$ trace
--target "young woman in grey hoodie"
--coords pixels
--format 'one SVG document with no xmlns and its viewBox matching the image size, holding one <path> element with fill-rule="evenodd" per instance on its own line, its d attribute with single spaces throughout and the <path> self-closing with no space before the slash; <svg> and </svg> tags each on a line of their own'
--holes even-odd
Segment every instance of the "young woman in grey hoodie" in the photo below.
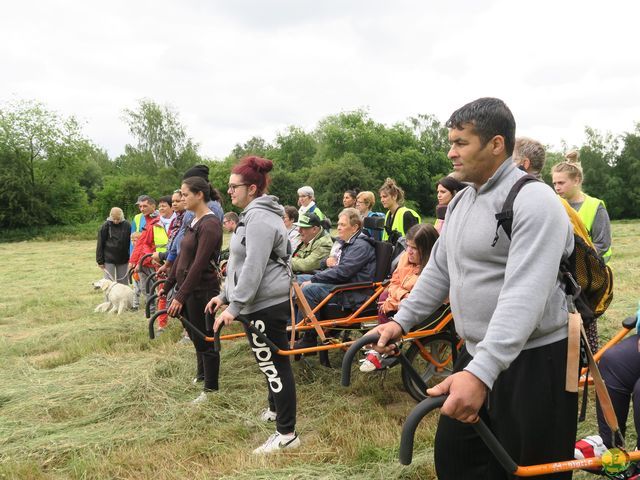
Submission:
<svg viewBox="0 0 640 480">
<path fill-rule="evenodd" d="M 265 194 L 270 181 L 268 174 L 273 165 L 271 161 L 258 157 L 245 157 L 233 168 L 230 176 L 228 190 L 233 205 L 242 209 L 237 228 L 231 239 L 227 276 L 223 292 L 208 303 L 205 310 L 214 313 L 227 305 L 214 322 L 214 332 L 223 324 L 228 325 L 241 314 L 281 349 L 288 349 L 286 329 L 290 314 L 289 292 L 290 280 L 288 269 L 282 260 L 288 253 L 288 236 L 283 220 L 284 210 L 276 197 Z M 254 335 L 247 332 L 247 337 L 259 367 L 267 379 L 269 408 L 262 413 L 262 420 L 276 422 L 276 432 L 261 446 L 253 451 L 257 454 L 265 454 L 298 447 L 301 441 L 295 431 L 296 409 L 295 384 L 289 358 L 274 353 Z"/>
</svg>

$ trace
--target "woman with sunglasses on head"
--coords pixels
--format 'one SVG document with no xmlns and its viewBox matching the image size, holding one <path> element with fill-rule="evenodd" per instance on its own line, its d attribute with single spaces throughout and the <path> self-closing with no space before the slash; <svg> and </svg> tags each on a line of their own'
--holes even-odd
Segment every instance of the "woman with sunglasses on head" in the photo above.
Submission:
<svg viewBox="0 0 640 480">
<path fill-rule="evenodd" d="M 188 225 L 180 245 L 180 252 L 172 266 L 170 273 L 161 293 L 170 291 L 173 286 L 177 287 L 167 312 L 173 318 L 184 310 L 189 321 L 201 332 L 206 332 L 205 307 L 210 299 L 220 293 L 220 281 L 215 264 L 219 256 L 222 243 L 222 228 L 219 220 L 207 204 L 210 200 L 213 189 L 210 183 L 200 177 L 190 177 L 183 180 L 181 191 L 186 209 L 194 213 L 195 217 Z M 213 343 L 207 342 L 190 330 L 189 335 L 195 345 L 197 364 L 197 373 L 194 382 L 204 381 L 203 392 L 192 403 L 197 404 L 206 402 L 210 394 L 218 389 L 218 381 L 220 361 L 219 354 L 214 351 Z"/>
<path fill-rule="evenodd" d="M 286 329 L 290 314 L 290 279 L 287 261 L 289 240 L 283 220 L 284 210 L 276 197 L 266 194 L 270 179 L 268 173 L 274 165 L 271 161 L 260 157 L 251 156 L 242 159 L 232 170 L 229 180 L 228 193 L 234 206 L 241 208 L 240 221 L 230 243 L 230 254 L 224 291 L 207 304 L 207 311 L 214 313 L 224 305 L 229 305 L 217 318 L 214 325 L 214 332 L 223 324 L 228 325 L 241 314 L 281 349 L 288 349 Z M 269 408 L 262 412 L 262 421 L 276 421 L 276 432 L 261 446 L 254 450 L 254 454 L 266 454 L 298 447 L 301 441 L 295 431 L 296 411 L 296 397 L 294 377 L 288 357 L 274 353 L 254 335 L 247 332 L 247 337 L 260 368 L 267 380 Z"/>
</svg>

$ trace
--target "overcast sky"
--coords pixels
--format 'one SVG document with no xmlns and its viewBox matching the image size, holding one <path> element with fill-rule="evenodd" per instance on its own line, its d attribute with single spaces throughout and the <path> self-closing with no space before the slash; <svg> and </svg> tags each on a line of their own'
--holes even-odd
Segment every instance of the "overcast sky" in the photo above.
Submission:
<svg viewBox="0 0 640 480">
<path fill-rule="evenodd" d="M 444 122 L 455 108 L 480 96 L 498 96 L 507 102 L 516 117 L 518 132 L 559 148 L 561 140 L 580 145 L 584 138 L 584 125 L 619 133 L 632 130 L 640 117 L 640 45 L 637 22 L 640 17 L 640 1 L 509 1 L 293 0 L 165 1 L 3 1 L 0 17 L 0 102 L 32 98 L 65 115 L 74 115 L 85 123 L 85 134 L 115 157 L 131 142 L 121 110 L 135 107 L 138 99 L 148 98 L 176 109 L 190 136 L 201 145 L 201 154 L 222 159 L 236 145 L 257 134 L 270 141 L 290 124 L 312 129 L 322 117 L 344 111 L 366 107 L 374 120 L 391 124 L 421 113 L 432 113 Z"/>
</svg>

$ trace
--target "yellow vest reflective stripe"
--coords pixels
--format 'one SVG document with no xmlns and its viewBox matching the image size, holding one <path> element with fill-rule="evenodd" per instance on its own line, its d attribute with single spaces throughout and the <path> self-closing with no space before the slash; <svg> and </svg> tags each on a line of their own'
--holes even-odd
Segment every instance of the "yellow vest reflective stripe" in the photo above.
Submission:
<svg viewBox="0 0 640 480">
<path fill-rule="evenodd" d="M 140 232 L 142 231 L 141 224 L 141 220 L 144 214 L 140 213 L 134 216 L 135 233 L 136 232 Z"/>
<path fill-rule="evenodd" d="M 586 228 L 589 234 L 590 238 L 592 238 L 592 228 L 595 217 L 600 204 L 606 208 L 606 207 L 603 201 L 597 198 L 584 194 L 585 199 L 578 212 L 578 213 Z M 607 261 L 611 256 L 611 247 L 603 254 L 603 258 Z"/>
<path fill-rule="evenodd" d="M 168 240 L 168 236 L 164 228 L 161 224 L 157 224 L 153 226 L 154 242 L 156 252 L 166 252 Z"/>
<path fill-rule="evenodd" d="M 396 211 L 391 229 L 393 231 L 397 231 L 404 237 L 406 232 L 404 230 L 404 223 L 403 218 L 406 211 L 410 212 L 417 220 L 420 224 L 421 219 L 417 212 L 413 210 L 406 207 L 399 207 Z M 389 239 L 386 229 L 383 232 L 382 240 L 385 241 Z M 385 216 L 385 226 L 387 223 L 388 217 L 392 213 L 388 210 Z"/>
</svg>

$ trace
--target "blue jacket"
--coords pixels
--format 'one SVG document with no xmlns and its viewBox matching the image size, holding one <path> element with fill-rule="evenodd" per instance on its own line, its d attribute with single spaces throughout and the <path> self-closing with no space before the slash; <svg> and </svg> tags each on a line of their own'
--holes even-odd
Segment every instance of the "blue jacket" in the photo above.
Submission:
<svg viewBox="0 0 640 480">
<path fill-rule="evenodd" d="M 338 240 L 342 245 L 342 249 L 339 264 L 334 267 L 328 268 L 313 275 L 310 279 L 312 283 L 337 284 L 368 282 L 372 281 L 376 271 L 376 258 L 374 245 L 375 241 L 360 231 L 347 241 Z M 353 307 L 357 306 L 369 297 L 371 291 L 367 289 L 344 292 L 343 296 L 345 306 Z"/>
</svg>

